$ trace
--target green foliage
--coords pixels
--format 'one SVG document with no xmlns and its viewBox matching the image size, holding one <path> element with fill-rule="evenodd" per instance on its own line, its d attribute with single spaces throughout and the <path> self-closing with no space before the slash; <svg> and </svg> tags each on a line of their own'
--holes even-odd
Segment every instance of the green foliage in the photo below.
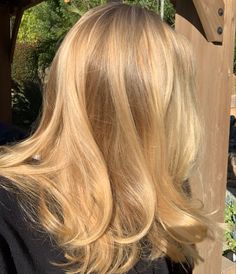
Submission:
<svg viewBox="0 0 236 274">
<path fill-rule="evenodd" d="M 15 51 L 14 60 L 12 67 L 12 78 L 21 83 L 25 81 L 39 82 L 38 81 L 38 72 L 37 67 L 38 63 L 37 52 L 37 44 L 35 43 L 21 42 L 23 43 L 17 43 Z"/>
<path fill-rule="evenodd" d="M 91 1 L 85 0 L 72 0 L 66 5 L 63 0 L 47 0 L 31 9 L 27 10 L 24 14 L 19 32 L 18 39 L 19 42 L 36 43 L 38 46 L 38 69 L 43 70 L 50 64 L 57 48 L 67 32 L 76 21 L 88 10 L 96 6 L 106 3 L 108 1 L 102 0 L 95 0 Z M 151 0 L 147 1 L 143 0 L 127 0 L 126 3 L 138 4 L 158 12 L 157 0 Z M 165 0 L 165 20 L 172 25 L 174 24 L 174 9 L 169 0 Z"/>
<path fill-rule="evenodd" d="M 235 252 L 236 252 L 236 202 L 232 195 L 231 194 L 227 194 L 226 198 L 225 215 L 225 222 L 228 226 L 228 230 L 225 231 L 224 234 L 227 247 L 227 249 L 232 251 Z"/>
<path fill-rule="evenodd" d="M 66 12 L 66 6 L 63 1 L 53 0 L 49 0 L 43 2 L 35 7 L 26 11 L 23 17 L 20 29 L 19 28 L 18 42 L 36 43 L 38 45 L 37 58 L 38 63 L 37 65 L 37 69 L 45 69 L 51 62 L 57 48 L 58 41 L 62 39 L 65 35 L 67 31 L 75 21 L 79 18 L 78 14 Z"/>
<path fill-rule="evenodd" d="M 14 81 L 13 80 L 12 93 L 13 118 L 13 124 L 19 126 L 20 128 L 29 129 L 31 126 L 36 120 L 39 114 L 41 106 L 42 100 L 42 96 L 41 89 L 39 84 L 34 82 L 28 81 L 21 84 L 18 83 Z"/>
<path fill-rule="evenodd" d="M 164 12 L 164 19 L 169 25 L 174 26 L 175 22 L 175 11 L 174 7 L 171 3 L 170 1 L 165 1 Z"/>
<path fill-rule="evenodd" d="M 71 0 L 71 2 L 67 4 L 67 11 L 79 14 L 81 16 L 90 9 L 103 4 L 107 3 L 107 1 L 103 0 L 95 0 L 91 1 L 85 0 Z"/>
<path fill-rule="evenodd" d="M 30 126 L 36 119 L 38 115 L 41 103 L 41 87 L 40 80 L 38 76 L 38 46 L 36 42 L 32 43 L 26 42 L 21 42 L 16 45 L 14 60 L 12 67 L 12 77 L 13 81 L 12 86 L 12 96 L 13 118 L 13 123 L 21 128 L 28 129 Z"/>
<path fill-rule="evenodd" d="M 44 40 L 49 40 L 57 38 L 64 34 L 68 29 L 71 25 L 77 18 L 73 18 L 76 16 L 71 15 L 70 17 L 65 15 L 65 9 L 63 1 L 53 0 L 47 0 L 36 6 L 26 11 L 24 14 L 18 36 L 18 41 L 31 42 L 36 42 Z"/>
<path fill-rule="evenodd" d="M 128 1 L 124 1 L 124 3 L 134 4 L 138 4 L 142 6 L 157 12 L 158 14 L 159 12 L 160 6 L 158 5 L 158 1 L 154 0 L 126 0 Z M 164 19 L 168 24 L 173 25 L 174 25 L 175 15 L 175 10 L 173 6 L 170 1 L 171 0 L 165 0 L 164 5 Z"/>
</svg>

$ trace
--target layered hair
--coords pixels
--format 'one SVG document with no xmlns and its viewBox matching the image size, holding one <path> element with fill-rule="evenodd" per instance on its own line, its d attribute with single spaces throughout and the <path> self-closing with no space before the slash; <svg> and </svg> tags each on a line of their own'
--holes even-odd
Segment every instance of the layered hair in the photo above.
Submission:
<svg viewBox="0 0 236 274">
<path fill-rule="evenodd" d="M 3 186 L 10 189 L 12 185 L 25 194 L 22 202 L 25 212 L 52 237 L 63 250 L 68 262 L 62 266 L 69 273 L 125 273 L 142 257 L 150 261 L 168 255 L 172 260 L 183 262 L 192 258 L 196 261 L 198 257 L 193 245 L 203 240 L 208 233 L 208 221 L 183 186 L 195 169 L 201 145 L 202 131 L 195 94 L 195 71 L 192 51 L 187 40 L 162 21 L 156 13 L 140 7 L 117 3 L 97 7 L 87 12 L 69 32 L 60 47 L 51 66 L 49 78 L 45 90 L 41 120 L 38 128 L 30 138 L 16 145 L 2 148 L 0 160 L 0 175 L 9 179 Z M 34 160 L 35 155 L 40 155 L 40 160 Z"/>
</svg>

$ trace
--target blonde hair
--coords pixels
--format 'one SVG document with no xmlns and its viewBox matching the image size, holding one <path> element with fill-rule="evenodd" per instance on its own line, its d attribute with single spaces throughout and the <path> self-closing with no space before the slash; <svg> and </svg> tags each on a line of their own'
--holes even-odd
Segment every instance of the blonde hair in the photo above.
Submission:
<svg viewBox="0 0 236 274">
<path fill-rule="evenodd" d="M 186 39 L 160 20 L 157 14 L 140 7 L 117 3 L 100 6 L 89 11 L 77 22 L 67 35 L 59 49 L 52 64 L 45 92 L 41 121 L 37 130 L 29 139 L 13 146 L 2 148 L 0 163 L 0 174 L 8 179 L 25 194 L 25 211 L 52 236 L 63 250 L 68 261 L 63 267 L 70 273 L 125 273 L 142 257 L 151 260 L 167 255 L 173 260 L 182 262 L 199 259 L 197 253 L 192 245 L 201 241 L 206 237 L 208 229 L 207 219 L 185 191 L 183 185 L 193 172 L 201 143 L 202 128 L 200 123 L 195 96 L 194 64 L 191 50 Z M 40 155 L 40 160 L 33 160 L 34 155 Z M 9 183 L 4 186 L 11 188 Z"/>
</svg>

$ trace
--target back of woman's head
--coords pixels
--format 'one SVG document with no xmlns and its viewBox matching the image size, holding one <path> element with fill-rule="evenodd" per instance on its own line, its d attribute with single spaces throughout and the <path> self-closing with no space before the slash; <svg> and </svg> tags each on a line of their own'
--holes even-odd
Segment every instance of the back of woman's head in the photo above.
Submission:
<svg viewBox="0 0 236 274">
<path fill-rule="evenodd" d="M 192 204 L 189 194 L 184 192 L 183 184 L 190 177 L 198 155 L 201 138 L 201 129 L 197 112 L 195 98 L 194 67 L 190 47 L 185 39 L 160 20 L 159 15 L 140 7 L 114 3 L 98 7 L 86 13 L 70 31 L 61 45 L 51 66 L 49 79 L 45 92 L 41 122 L 38 129 L 31 138 L 7 150 L 0 160 L 0 173 L 13 181 L 27 195 L 27 202 L 34 206 L 39 216 L 38 220 L 64 250 L 68 261 L 67 267 L 83 273 L 122 273 L 130 269 L 140 256 L 145 256 L 151 259 L 166 255 L 177 261 L 183 261 L 192 257 L 197 260 L 197 255 L 190 246 L 204 239 L 207 231 L 206 220 Z M 37 153 L 42 158 L 37 162 L 29 160 Z M 32 218 L 37 219 L 29 210 L 25 209 Z M 34 197 L 39 198 L 39 203 L 34 203 Z"/>
</svg>

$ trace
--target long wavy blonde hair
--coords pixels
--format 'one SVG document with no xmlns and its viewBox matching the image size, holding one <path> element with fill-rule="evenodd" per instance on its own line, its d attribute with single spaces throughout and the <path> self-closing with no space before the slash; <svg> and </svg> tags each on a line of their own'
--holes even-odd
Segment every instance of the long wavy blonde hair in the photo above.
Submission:
<svg viewBox="0 0 236 274">
<path fill-rule="evenodd" d="M 165 255 L 176 261 L 187 261 L 192 258 L 196 261 L 198 256 L 193 245 L 206 237 L 208 230 L 207 219 L 184 189 L 184 183 L 192 173 L 199 155 L 202 132 L 195 95 L 195 72 L 191 49 L 186 39 L 160 20 L 159 15 L 140 7 L 114 3 L 97 7 L 86 13 L 69 32 L 60 47 L 51 66 L 49 78 L 45 91 L 41 121 L 37 130 L 30 138 L 18 144 L 2 148 L 0 160 L 0 175 L 10 179 L 11 183 L 1 183 L 10 190 L 12 184 L 24 193 L 24 208 L 31 218 L 52 236 L 63 250 L 68 263 L 62 265 L 68 273 L 125 273 L 142 257 L 151 261 Z M 33 160 L 35 155 L 40 155 L 40 160 Z"/>
</svg>

